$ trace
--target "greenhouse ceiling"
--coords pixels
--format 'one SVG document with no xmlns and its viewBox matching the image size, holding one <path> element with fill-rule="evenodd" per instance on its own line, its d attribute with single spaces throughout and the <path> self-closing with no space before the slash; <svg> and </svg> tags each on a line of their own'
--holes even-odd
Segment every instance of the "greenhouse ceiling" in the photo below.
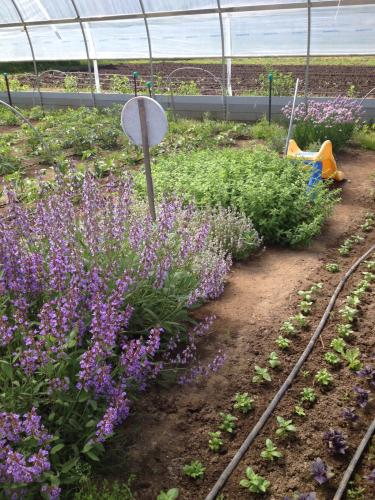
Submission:
<svg viewBox="0 0 375 500">
<path fill-rule="evenodd" d="M 0 61 L 107 59 L 177 58 L 228 57 L 304 55 L 306 51 L 308 24 L 308 3 L 295 0 L 0 0 Z M 311 55 L 358 55 L 375 54 L 375 0 L 313 0 L 311 4 Z"/>
</svg>

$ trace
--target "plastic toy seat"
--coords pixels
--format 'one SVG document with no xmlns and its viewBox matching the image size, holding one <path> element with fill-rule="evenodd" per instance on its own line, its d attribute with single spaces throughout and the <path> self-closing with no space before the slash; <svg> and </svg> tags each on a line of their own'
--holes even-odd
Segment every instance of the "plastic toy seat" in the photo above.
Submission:
<svg viewBox="0 0 375 500">
<path fill-rule="evenodd" d="M 338 169 L 333 154 L 332 142 L 329 140 L 325 141 L 318 152 L 304 151 L 300 149 L 295 141 L 291 139 L 288 146 L 287 156 L 291 158 L 302 159 L 307 163 L 317 166 L 321 163 L 321 175 L 323 179 L 327 179 L 331 178 L 337 181 L 342 181 L 344 178 L 344 173 Z"/>
</svg>

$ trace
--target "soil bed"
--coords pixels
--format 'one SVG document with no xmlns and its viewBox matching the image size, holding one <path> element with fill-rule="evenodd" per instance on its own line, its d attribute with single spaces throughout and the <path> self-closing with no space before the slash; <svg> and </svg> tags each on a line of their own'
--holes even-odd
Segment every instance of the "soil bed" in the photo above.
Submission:
<svg viewBox="0 0 375 500">
<path fill-rule="evenodd" d="M 220 347 L 228 354 L 227 362 L 220 372 L 206 380 L 189 386 L 153 387 L 138 404 L 134 415 L 128 420 L 107 452 L 104 471 L 107 476 L 124 480 L 130 472 L 136 475 L 134 486 L 136 498 L 144 500 L 155 499 L 160 489 L 180 487 L 180 498 L 187 500 L 203 499 L 215 482 L 261 414 L 301 353 L 317 324 L 340 277 L 356 258 L 375 242 L 374 231 L 345 258 L 338 255 L 337 246 L 345 236 L 353 234 L 363 220 L 363 215 L 374 207 L 370 176 L 375 173 L 375 153 L 351 150 L 338 157 L 339 166 L 345 173 L 348 180 L 343 184 L 342 201 L 325 227 L 323 233 L 308 249 L 298 250 L 268 248 L 262 255 L 247 262 L 235 265 L 224 294 L 221 299 L 206 305 L 199 311 L 199 315 L 216 314 L 214 330 L 201 346 L 202 359 L 212 359 Z M 281 404 L 276 414 L 293 419 L 298 429 L 298 438 L 285 446 L 277 443 L 285 458 L 281 465 L 264 465 L 257 458 L 267 436 L 273 438 L 275 418 L 271 418 L 264 431 L 243 460 L 224 490 L 226 499 L 249 498 L 249 493 L 239 487 L 238 482 L 248 464 L 271 481 L 271 495 L 265 498 L 281 499 L 289 492 L 319 490 L 318 499 L 332 498 L 332 490 L 315 488 L 308 469 L 310 462 L 318 456 L 327 457 L 322 441 L 322 434 L 329 426 L 341 428 L 349 437 L 351 455 L 360 440 L 368 422 L 368 415 L 362 418 L 355 433 L 338 424 L 338 417 L 344 404 L 345 395 L 357 381 L 355 375 L 345 367 L 338 373 L 334 373 L 335 381 L 333 389 L 326 396 L 318 391 L 320 402 L 308 412 L 305 420 L 290 414 L 301 387 L 313 385 L 313 378 L 307 382 L 300 377 Z M 313 309 L 310 322 L 311 329 L 293 340 L 289 355 L 281 354 L 274 341 L 279 334 L 279 326 L 290 316 L 296 314 L 297 292 L 318 281 L 324 283 L 323 291 Z M 208 448 L 208 433 L 217 430 L 220 422 L 219 411 L 230 412 L 239 417 L 236 434 L 229 440 L 225 434 L 225 451 L 221 454 L 214 454 Z M 373 322 L 375 302 L 373 292 L 365 297 L 369 304 L 363 307 L 356 344 L 369 357 L 373 348 Z M 264 366 L 270 351 L 279 351 L 282 369 L 272 372 L 273 380 L 266 388 L 251 384 L 254 364 Z M 232 411 L 233 397 L 236 392 L 248 392 L 255 398 L 255 409 L 247 417 Z M 199 460 L 207 467 L 204 479 L 195 483 L 182 475 L 182 466 L 193 460 Z M 312 373 L 323 367 L 331 368 L 322 360 L 322 346 L 319 342 L 306 368 Z M 323 266 L 329 262 L 339 262 L 342 273 L 330 274 Z M 347 461 L 333 461 L 337 475 L 332 484 L 337 484 Z M 332 321 L 322 335 L 326 351 L 334 330 Z M 338 306 L 348 294 L 344 292 L 339 297 Z M 358 276 L 353 278 L 349 288 L 358 280 Z"/>
</svg>

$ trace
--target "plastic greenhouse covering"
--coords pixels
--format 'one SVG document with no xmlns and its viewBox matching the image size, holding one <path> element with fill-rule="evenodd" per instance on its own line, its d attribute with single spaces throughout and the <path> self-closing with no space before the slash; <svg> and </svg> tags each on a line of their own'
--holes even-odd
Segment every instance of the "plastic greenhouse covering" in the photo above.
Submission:
<svg viewBox="0 0 375 500">
<path fill-rule="evenodd" d="M 101 59 L 227 57 L 305 55 L 307 42 L 308 16 L 307 2 L 295 0 L 0 0 L 0 61 L 56 60 Z M 311 2 L 311 55 L 356 55 L 373 54 L 375 47 L 375 0 L 316 0 Z"/>
</svg>

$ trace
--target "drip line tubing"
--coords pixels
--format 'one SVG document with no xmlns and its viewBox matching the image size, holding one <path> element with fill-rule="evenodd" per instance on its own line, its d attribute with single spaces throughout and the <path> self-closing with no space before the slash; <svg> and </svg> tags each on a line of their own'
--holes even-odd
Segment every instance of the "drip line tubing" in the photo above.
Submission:
<svg viewBox="0 0 375 500">
<path fill-rule="evenodd" d="M 375 251 L 375 245 L 372 245 L 363 255 L 356 260 L 350 268 L 340 280 L 314 333 L 302 354 L 284 382 L 268 406 L 244 441 L 211 490 L 204 500 L 214 500 L 217 496 L 247 451 L 266 423 L 281 400 L 293 382 L 298 373 L 313 349 L 322 332 L 333 309 L 336 301 L 345 284 L 359 266 L 369 255 Z"/>
<path fill-rule="evenodd" d="M 356 466 L 362 455 L 375 430 L 375 417 L 367 430 L 354 455 L 350 463 L 343 476 L 339 486 L 332 500 L 341 500 L 351 476 L 355 470 Z"/>
</svg>

